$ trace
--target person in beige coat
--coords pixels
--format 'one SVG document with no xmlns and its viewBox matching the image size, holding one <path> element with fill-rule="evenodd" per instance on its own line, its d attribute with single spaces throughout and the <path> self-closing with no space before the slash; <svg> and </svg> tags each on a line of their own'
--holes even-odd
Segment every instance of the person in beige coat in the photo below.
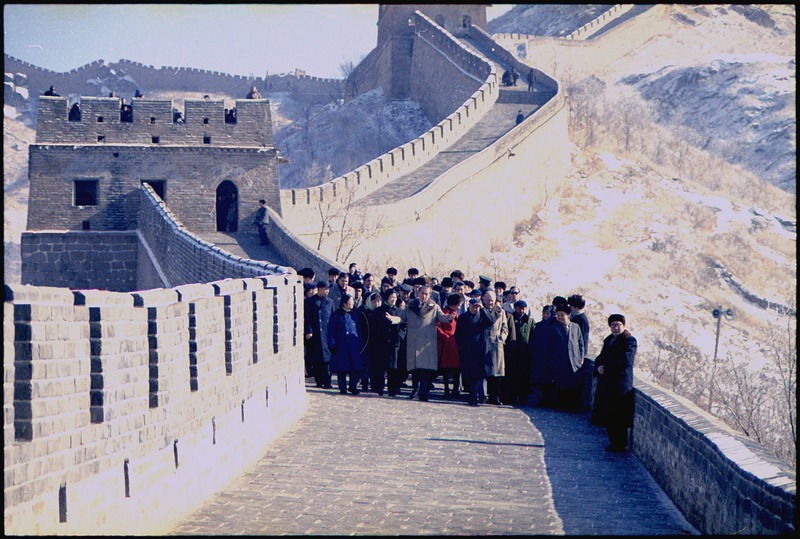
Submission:
<svg viewBox="0 0 800 539">
<path fill-rule="evenodd" d="M 492 323 L 485 331 L 488 404 L 500 404 L 499 397 L 501 379 L 505 374 L 504 344 L 509 335 L 509 324 L 507 314 L 500 303 L 496 301 L 496 297 L 494 291 L 486 291 L 481 298 L 484 308 Z"/>
<path fill-rule="evenodd" d="M 412 299 L 403 313 L 407 326 L 407 368 L 419 383 L 419 401 L 428 401 L 433 380 L 438 370 L 438 360 L 436 322 L 450 323 L 454 318 L 452 314 L 444 314 L 438 304 L 431 299 L 431 289 L 428 284 L 420 287 L 416 298 Z"/>
</svg>

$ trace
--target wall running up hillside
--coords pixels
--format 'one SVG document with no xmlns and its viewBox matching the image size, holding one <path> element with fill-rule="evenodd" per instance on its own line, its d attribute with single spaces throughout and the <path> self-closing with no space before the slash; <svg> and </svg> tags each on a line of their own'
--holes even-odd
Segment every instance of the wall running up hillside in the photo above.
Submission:
<svg viewBox="0 0 800 539">
<path fill-rule="evenodd" d="M 380 156 L 355 170 L 322 185 L 306 189 L 281 190 L 281 205 L 284 222 L 298 235 L 317 234 L 321 227 L 320 207 L 324 213 L 356 201 L 390 182 L 422 166 L 456 141 L 482 118 L 495 103 L 499 94 L 497 73 L 487 61 L 468 50 L 450 34 L 417 11 L 415 15 L 417 32 L 423 32 L 427 42 L 424 54 L 427 59 L 437 58 L 438 71 L 425 69 L 418 63 L 421 77 L 427 77 L 427 87 L 435 87 L 438 93 L 461 96 L 463 81 L 455 82 L 467 75 L 469 87 L 478 88 L 462 102 L 451 103 L 450 113 L 423 135 Z M 445 107 L 446 101 L 429 101 L 429 106 L 437 108 L 435 114 L 443 114 L 439 107 Z"/>
<path fill-rule="evenodd" d="M 163 66 L 158 68 L 138 62 L 122 59 L 116 63 L 98 60 L 67 72 L 57 72 L 41 68 L 6 54 L 4 58 L 4 71 L 10 73 L 25 73 L 32 97 L 39 96 L 51 85 L 55 85 L 59 94 L 99 95 L 101 77 L 108 78 L 113 70 L 118 76 L 123 74 L 133 79 L 145 94 L 156 91 L 182 91 L 220 93 L 244 99 L 251 85 L 255 84 L 262 94 L 266 92 L 289 92 L 299 101 L 310 103 L 323 104 L 343 97 L 344 80 L 321 78 L 296 73 L 282 74 L 266 74 L 262 76 L 244 76 L 182 66 Z M 132 95 L 136 87 L 130 87 L 128 94 Z"/>
</svg>

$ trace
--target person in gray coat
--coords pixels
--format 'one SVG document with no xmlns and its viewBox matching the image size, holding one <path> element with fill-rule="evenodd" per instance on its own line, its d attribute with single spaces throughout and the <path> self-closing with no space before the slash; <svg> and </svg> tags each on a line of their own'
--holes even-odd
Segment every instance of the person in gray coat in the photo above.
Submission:
<svg viewBox="0 0 800 539">
<path fill-rule="evenodd" d="M 549 355 L 552 362 L 556 395 L 556 405 L 566 410 L 577 410 L 580 405 L 580 378 L 578 372 L 583 363 L 585 354 L 583 337 L 579 325 L 570 320 L 570 307 L 560 303 L 556 308 L 556 321 L 552 343 L 552 347 Z"/>
</svg>

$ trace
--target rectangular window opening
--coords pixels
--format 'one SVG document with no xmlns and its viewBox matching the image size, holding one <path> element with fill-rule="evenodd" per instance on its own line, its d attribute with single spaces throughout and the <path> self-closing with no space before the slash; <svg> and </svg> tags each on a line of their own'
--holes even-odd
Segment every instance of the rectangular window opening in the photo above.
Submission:
<svg viewBox="0 0 800 539">
<path fill-rule="evenodd" d="M 203 139 L 203 144 L 211 144 L 211 137 L 209 136 L 204 136 Z"/>
<path fill-rule="evenodd" d="M 152 136 L 151 138 L 151 142 L 154 144 L 158 144 L 160 141 L 160 137 L 158 136 Z"/>
<path fill-rule="evenodd" d="M 74 180 L 74 206 L 98 206 L 98 180 Z"/>
</svg>

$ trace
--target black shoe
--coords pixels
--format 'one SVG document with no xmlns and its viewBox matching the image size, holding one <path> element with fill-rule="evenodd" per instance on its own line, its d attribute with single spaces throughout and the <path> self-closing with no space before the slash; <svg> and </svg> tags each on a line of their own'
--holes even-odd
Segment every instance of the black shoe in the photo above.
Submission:
<svg viewBox="0 0 800 539">
<path fill-rule="evenodd" d="M 377 393 L 378 396 L 382 396 L 384 395 L 384 391 L 382 390 L 378 390 Z"/>
<path fill-rule="evenodd" d="M 422 402 L 428 402 L 429 400 L 429 398 L 427 397 L 420 397 L 418 400 Z"/>
<path fill-rule="evenodd" d="M 480 396 L 478 400 L 479 404 L 485 404 L 487 401 L 486 397 L 484 396 Z"/>
<path fill-rule="evenodd" d="M 477 407 L 479 406 L 479 403 L 476 401 L 469 401 L 468 404 L 468 406 Z"/>
<path fill-rule="evenodd" d="M 327 384 L 322 386 L 325 389 L 332 389 L 332 385 L 331 384 Z"/>
<path fill-rule="evenodd" d="M 340 390 L 339 393 L 342 394 L 347 394 L 347 390 Z"/>
<path fill-rule="evenodd" d="M 360 394 L 360 392 L 357 388 L 355 389 L 351 389 L 349 390 L 351 394 L 355 396 Z"/>
</svg>

